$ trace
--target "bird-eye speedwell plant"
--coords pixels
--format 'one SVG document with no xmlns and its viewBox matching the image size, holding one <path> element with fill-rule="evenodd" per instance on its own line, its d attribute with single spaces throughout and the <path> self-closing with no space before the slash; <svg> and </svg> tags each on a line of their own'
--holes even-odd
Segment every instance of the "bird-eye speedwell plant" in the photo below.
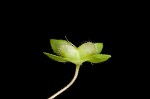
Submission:
<svg viewBox="0 0 150 99">
<path fill-rule="evenodd" d="M 70 87 L 75 81 L 78 75 L 80 66 L 83 64 L 81 63 L 88 62 L 95 63 L 99 63 L 103 62 L 107 60 L 112 56 L 110 55 L 104 54 L 100 54 L 102 50 L 103 46 L 103 43 L 96 43 L 88 42 L 84 43 L 78 47 L 77 47 L 67 40 L 55 39 L 50 39 L 50 41 L 51 47 L 54 52 L 56 55 L 45 52 L 42 52 L 46 55 L 51 59 L 58 62 L 70 62 L 76 65 L 75 73 L 73 78 L 70 83 L 60 90 L 50 97 L 47 99 L 53 99 L 60 94 Z"/>
</svg>

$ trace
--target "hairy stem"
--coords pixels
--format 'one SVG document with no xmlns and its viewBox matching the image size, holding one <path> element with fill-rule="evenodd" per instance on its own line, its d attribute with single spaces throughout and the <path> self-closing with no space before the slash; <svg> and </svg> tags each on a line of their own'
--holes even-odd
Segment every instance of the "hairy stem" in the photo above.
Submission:
<svg viewBox="0 0 150 99">
<path fill-rule="evenodd" d="M 74 76 L 70 82 L 71 83 L 69 83 L 63 88 L 54 94 L 50 97 L 47 99 L 53 99 L 57 96 L 59 95 L 71 86 L 75 81 L 78 75 L 79 71 L 80 65 L 76 65 L 76 68 Z"/>
</svg>

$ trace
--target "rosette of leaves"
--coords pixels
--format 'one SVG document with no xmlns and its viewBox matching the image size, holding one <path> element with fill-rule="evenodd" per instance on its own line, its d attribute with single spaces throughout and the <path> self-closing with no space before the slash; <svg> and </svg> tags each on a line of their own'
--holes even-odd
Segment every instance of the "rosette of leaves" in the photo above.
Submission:
<svg viewBox="0 0 150 99">
<path fill-rule="evenodd" d="M 103 48 L 103 43 L 96 43 L 88 42 L 84 43 L 78 47 L 77 47 L 70 42 L 65 40 L 50 39 L 50 43 L 53 51 L 54 51 L 55 54 L 51 54 L 46 52 L 42 52 L 51 59 L 56 61 L 59 62 L 70 62 L 76 65 L 75 75 L 74 76 L 70 83 L 62 89 L 60 90 L 56 93 L 47 99 L 52 99 L 54 98 L 63 92 L 72 85 L 75 80 L 76 80 L 79 70 L 79 69 L 82 64 L 82 63 L 86 62 L 97 63 L 101 63 L 108 60 L 111 56 L 112 55 L 105 54 L 101 54 L 101 52 Z"/>
</svg>

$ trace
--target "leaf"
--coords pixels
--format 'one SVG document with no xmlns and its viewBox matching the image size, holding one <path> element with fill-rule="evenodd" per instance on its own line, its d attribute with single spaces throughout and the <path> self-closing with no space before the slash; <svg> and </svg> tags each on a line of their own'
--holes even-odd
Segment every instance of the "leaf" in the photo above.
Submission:
<svg viewBox="0 0 150 99">
<path fill-rule="evenodd" d="M 100 54 L 96 54 L 98 55 L 94 55 L 90 57 L 89 57 L 87 61 L 93 63 L 100 63 L 108 60 L 111 56 L 112 55 Z"/>
<path fill-rule="evenodd" d="M 83 44 L 77 48 L 78 51 L 81 59 L 82 59 L 95 54 L 96 50 L 94 44 L 90 42 L 88 42 Z"/>
<path fill-rule="evenodd" d="M 59 55 L 59 50 L 60 46 L 65 45 L 72 45 L 70 43 L 65 40 L 62 40 L 50 39 L 50 43 L 53 51 L 58 55 Z"/>
<path fill-rule="evenodd" d="M 96 54 L 100 54 L 103 48 L 103 43 L 96 43 L 94 44 L 96 49 Z"/>
<path fill-rule="evenodd" d="M 51 59 L 56 61 L 59 62 L 68 62 L 65 60 L 66 59 L 59 56 L 54 55 L 46 52 L 42 52 Z"/>
<path fill-rule="evenodd" d="M 75 47 L 71 45 L 62 45 L 61 47 L 60 45 L 59 51 L 61 56 L 65 57 L 63 58 L 68 58 L 78 60 L 79 59 L 79 55 L 77 50 L 76 47 Z"/>
</svg>

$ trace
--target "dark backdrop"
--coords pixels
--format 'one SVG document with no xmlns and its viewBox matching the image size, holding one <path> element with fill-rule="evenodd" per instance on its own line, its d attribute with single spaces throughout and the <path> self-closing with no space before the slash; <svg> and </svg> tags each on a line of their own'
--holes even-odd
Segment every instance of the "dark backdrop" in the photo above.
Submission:
<svg viewBox="0 0 150 99">
<path fill-rule="evenodd" d="M 46 25 L 42 26 L 40 23 L 36 24 L 36 22 L 32 28 L 32 24 L 26 26 L 17 30 L 17 35 L 13 35 L 12 39 L 10 35 L 11 40 L 8 45 L 10 45 L 8 49 L 8 53 L 10 57 L 8 58 L 12 61 L 6 63 L 15 63 L 12 65 L 7 65 L 6 69 L 8 73 L 8 77 L 4 77 L 8 80 L 9 89 L 10 93 L 14 91 L 13 95 L 17 95 L 19 98 L 38 99 L 46 99 L 50 96 L 69 83 L 72 78 L 74 74 L 75 69 L 75 65 L 71 63 L 61 63 L 53 61 L 42 53 L 45 52 L 53 53 L 50 44 L 50 39 L 66 39 L 65 37 L 66 35 L 67 39 L 75 45 L 78 46 L 86 41 L 98 42 L 102 42 L 104 45 L 103 49 L 101 53 L 109 54 L 113 56 L 107 61 L 100 64 L 93 64 L 86 62 L 81 66 L 78 78 L 72 86 L 67 90 L 55 99 L 69 99 L 90 98 L 94 99 L 116 97 L 114 98 L 118 98 L 127 97 L 131 95 L 134 96 L 138 90 L 137 84 L 137 80 L 140 75 L 137 70 L 137 66 L 129 64 L 131 57 L 129 59 L 127 52 L 129 52 L 129 48 L 126 47 L 128 43 L 128 39 L 124 39 L 125 31 L 122 29 L 116 29 L 115 25 L 111 27 L 109 25 L 105 26 L 105 24 L 100 26 L 94 27 L 87 26 L 81 29 L 73 28 L 66 29 L 66 27 L 61 29 L 56 27 L 55 28 Z"/>
<path fill-rule="evenodd" d="M 6 35 L 6 37 L 1 39 L 4 46 L 0 48 L 5 50 L 1 52 L 1 63 L 5 62 L 1 66 L 2 75 L 5 79 L 0 81 L 5 83 L 1 84 L 7 94 L 5 95 L 6 99 L 9 99 L 8 96 L 12 98 L 27 99 L 46 99 L 54 93 L 64 86 L 69 83 L 73 76 L 75 67 L 74 64 L 68 63 L 65 64 L 56 62 L 52 60 L 47 57 L 42 53 L 43 51 L 53 53 L 50 46 L 49 41 L 51 38 L 56 39 L 65 39 L 65 35 L 69 41 L 78 46 L 85 41 L 101 42 L 105 45 L 101 53 L 113 55 L 110 59 L 104 63 L 92 65 L 89 63 L 83 63 L 76 81 L 69 89 L 56 98 L 59 99 L 82 99 L 89 98 L 93 99 L 116 98 L 120 99 L 125 98 L 133 97 L 146 96 L 141 94 L 146 87 L 147 89 L 147 85 L 145 85 L 147 79 L 146 76 L 150 72 L 145 72 L 145 70 L 150 70 L 145 68 L 146 64 L 145 63 L 148 58 L 140 56 L 140 54 L 147 55 L 146 50 L 148 48 L 143 48 L 146 43 L 149 38 L 142 38 L 142 35 L 148 32 L 143 32 L 142 25 L 145 29 L 145 23 L 141 23 L 148 21 L 143 19 L 145 19 L 144 11 L 139 4 L 135 4 L 135 2 L 132 4 L 127 2 L 127 6 L 124 1 L 122 4 L 114 3 L 118 5 L 117 6 L 111 3 L 110 2 L 111 7 L 106 3 L 107 6 L 101 6 L 104 4 L 98 5 L 93 7 L 89 5 L 80 11 L 76 11 L 77 6 L 73 7 L 74 10 L 70 10 L 70 6 L 63 9 L 66 6 L 61 7 L 57 6 L 51 7 L 52 4 L 47 6 L 51 10 L 46 11 L 47 8 L 43 9 L 40 5 L 33 4 L 41 8 L 35 7 L 31 8 L 26 5 L 25 7 L 20 4 L 18 4 L 24 8 L 22 9 L 14 5 L 8 8 L 8 11 L 3 11 L 7 14 L 3 14 L 4 18 L 2 18 L 3 23 L 1 24 L 6 28 L 0 27 L 5 30 L 1 31 L 1 35 Z M 138 5 L 138 7 L 134 7 L 134 5 Z M 126 6 L 122 6 L 123 3 Z M 17 9 L 13 9 L 14 6 Z M 3 61 L 4 58 L 7 61 Z M 141 62 L 142 59 L 145 62 Z M 142 66 L 145 69 L 141 69 Z M 131 6 L 132 10 L 129 6 Z"/>
</svg>

